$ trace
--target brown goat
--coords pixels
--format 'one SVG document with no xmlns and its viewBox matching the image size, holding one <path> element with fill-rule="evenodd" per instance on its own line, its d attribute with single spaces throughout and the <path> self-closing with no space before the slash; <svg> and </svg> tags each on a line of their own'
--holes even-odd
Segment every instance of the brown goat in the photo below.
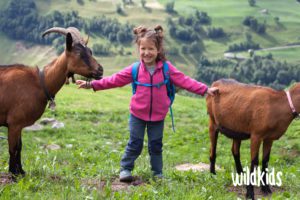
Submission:
<svg viewBox="0 0 300 200">
<path fill-rule="evenodd" d="M 235 162 L 237 174 L 241 174 L 243 170 L 240 159 L 240 150 L 241 140 L 251 139 L 251 162 L 250 173 L 254 172 L 254 168 L 258 166 L 259 150 L 261 143 L 263 143 L 262 172 L 266 172 L 270 156 L 270 153 L 273 141 L 278 139 L 283 135 L 294 118 L 299 115 L 296 111 L 300 112 L 300 83 L 295 84 L 290 90 L 291 99 L 296 110 L 293 114 L 285 91 L 276 91 L 270 88 L 243 84 L 231 79 L 221 79 L 211 85 L 219 89 L 219 94 L 214 97 L 207 96 L 206 100 L 208 113 L 210 118 L 209 123 L 209 129 L 211 145 L 210 152 L 210 172 L 215 174 L 216 147 L 219 131 L 233 140 L 232 147 L 232 152 Z M 253 185 L 247 185 L 247 192 L 246 197 L 254 199 Z M 265 194 L 272 193 L 269 186 L 261 184 L 261 189 Z M 266 176 L 263 176 L 264 183 L 266 183 Z"/>
<path fill-rule="evenodd" d="M 0 67 L 0 126 L 6 126 L 8 129 L 8 139 L 10 159 L 9 160 L 9 170 L 14 176 L 20 174 L 26 174 L 22 168 L 21 159 L 21 153 L 22 145 L 21 132 L 24 127 L 31 125 L 40 118 L 44 111 L 48 101 L 50 101 L 49 105 L 54 106 L 54 97 L 64 84 L 68 73 L 75 73 L 90 78 L 100 79 L 103 74 L 103 69 L 101 65 L 97 63 L 90 50 L 80 35 L 80 33 L 75 27 L 64 28 L 54 27 L 44 32 L 43 36 L 52 32 L 59 33 L 66 36 L 66 48 L 64 52 L 50 63 L 41 72 L 38 68 L 34 68 L 18 64 L 3 66 Z"/>
</svg>

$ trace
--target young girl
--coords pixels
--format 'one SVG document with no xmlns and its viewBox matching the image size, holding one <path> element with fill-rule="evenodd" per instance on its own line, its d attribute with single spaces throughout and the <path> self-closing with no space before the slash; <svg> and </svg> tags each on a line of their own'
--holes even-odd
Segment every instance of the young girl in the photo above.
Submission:
<svg viewBox="0 0 300 200">
<path fill-rule="evenodd" d="M 163 166 L 162 153 L 162 142 L 163 136 L 164 120 L 170 104 L 170 100 L 167 94 L 167 89 L 165 85 L 158 87 L 148 87 L 137 85 L 136 92 L 131 98 L 130 109 L 130 117 L 129 122 L 130 138 L 121 161 L 120 181 L 132 181 L 133 178 L 131 172 L 133 170 L 135 161 L 141 153 L 143 147 L 144 133 L 147 126 L 148 142 L 148 150 L 150 158 L 151 169 L 155 178 L 162 178 L 162 170 Z M 156 84 L 164 81 L 163 68 L 163 61 L 168 63 L 170 80 L 177 86 L 185 89 L 193 93 L 198 94 L 203 96 L 204 94 L 213 95 L 219 90 L 215 87 L 209 88 L 204 84 L 193 79 L 185 75 L 177 69 L 166 59 L 163 47 L 163 30 L 160 25 L 152 29 L 141 26 L 133 29 L 136 37 L 135 41 L 138 47 L 140 59 L 140 65 L 137 74 L 139 83 L 145 83 Z M 100 80 L 95 80 L 89 83 L 78 79 L 76 83 L 81 88 L 89 89 L 91 88 L 95 91 L 125 86 L 133 81 L 132 74 L 132 64 L 119 72 L 109 77 L 106 77 Z"/>
</svg>

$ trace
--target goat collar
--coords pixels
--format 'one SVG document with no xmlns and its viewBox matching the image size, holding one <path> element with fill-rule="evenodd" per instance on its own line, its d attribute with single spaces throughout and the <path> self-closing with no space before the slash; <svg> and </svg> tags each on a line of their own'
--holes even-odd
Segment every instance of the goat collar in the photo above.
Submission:
<svg viewBox="0 0 300 200">
<path fill-rule="evenodd" d="M 299 117 L 300 117 L 299 113 L 297 112 L 293 104 L 290 93 L 289 91 L 286 91 L 286 94 L 288 99 L 289 105 L 292 111 L 293 116 L 294 118 Z"/>
<path fill-rule="evenodd" d="M 44 70 L 41 70 L 37 67 L 39 75 L 40 81 L 40 83 L 42 87 L 46 97 L 47 97 L 47 101 L 49 101 L 49 105 L 48 107 L 53 110 L 54 110 L 54 109 L 56 105 L 55 106 L 55 102 L 54 100 L 55 96 L 52 96 L 47 89 L 45 83 L 45 77 Z"/>
</svg>

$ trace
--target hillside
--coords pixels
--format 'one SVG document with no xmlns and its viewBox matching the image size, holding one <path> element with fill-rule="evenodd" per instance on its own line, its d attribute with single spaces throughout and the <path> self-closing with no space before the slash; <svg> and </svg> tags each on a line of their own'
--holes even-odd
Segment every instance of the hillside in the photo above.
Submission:
<svg viewBox="0 0 300 200">
<path fill-rule="evenodd" d="M 165 5 L 171 1 L 165 0 L 147 0 L 144 9 L 141 5 L 139 0 L 135 0 L 133 4 L 127 5 L 123 5 L 121 0 L 110 1 L 104 0 L 82 0 L 83 4 L 79 4 L 77 0 L 35 0 L 39 16 L 48 16 L 54 11 L 67 12 L 76 11 L 80 17 L 87 20 L 97 16 L 99 17 L 103 15 L 108 18 L 117 19 L 121 24 L 129 23 L 135 26 L 141 24 L 149 26 L 160 24 L 165 28 L 166 47 L 167 51 L 171 51 L 177 48 L 178 54 L 169 56 L 170 60 L 183 71 L 190 75 L 195 74 L 195 68 L 201 55 L 205 55 L 210 59 L 214 59 L 223 58 L 224 51 L 227 51 L 229 46 L 235 44 L 246 41 L 246 35 L 250 34 L 254 42 L 260 44 L 260 48 L 265 48 L 277 46 L 284 46 L 290 44 L 297 44 L 300 42 L 299 33 L 300 4 L 293 0 L 282 1 L 278 0 L 272 1 L 265 0 L 257 1 L 254 7 L 249 6 L 248 1 L 244 1 L 230 0 L 226 1 L 216 0 L 202 0 L 176 1 L 174 5 L 175 12 L 170 14 L 165 11 Z M 206 31 L 211 27 L 219 27 L 224 30 L 226 37 L 212 39 L 202 35 L 201 53 L 195 53 L 191 54 L 182 52 L 182 46 L 187 45 L 188 47 L 191 43 L 179 40 L 170 36 L 168 28 L 168 19 L 172 19 L 176 22 L 181 16 L 187 17 L 194 13 L 196 10 L 206 12 L 211 19 L 210 25 L 203 25 L 203 30 Z M 6 35 L 2 33 L 0 36 L 0 42 L 5 48 L 0 49 L 0 56 L 1 64 L 8 64 L 18 62 L 27 63 L 25 64 L 43 66 L 55 57 L 55 50 L 50 46 L 42 46 L 35 44 L 31 44 L 21 40 L 12 40 Z M 104 65 L 106 75 L 112 74 L 135 60 L 137 56 L 135 46 L 130 44 L 123 45 L 115 44 L 111 44 L 106 38 L 91 34 L 90 44 L 91 48 L 94 43 L 100 43 L 106 45 L 111 45 L 112 52 L 116 52 L 123 46 L 125 52 L 131 52 L 132 55 L 124 55 L 98 56 L 99 62 Z M 266 24 L 266 33 L 261 35 L 242 24 L 245 16 L 253 16 L 261 23 Z M 300 53 L 300 48 L 293 48 L 293 50 L 282 50 L 278 57 L 279 60 L 285 60 L 299 64 L 300 60 L 297 55 Z M 8 6 L 8 1 L 1 1 L 1 8 L 4 9 Z M 118 5 L 123 9 L 123 15 L 116 12 Z M 277 52 L 273 53 L 277 58 Z M 264 8 L 268 11 L 263 12 Z M 277 16 L 278 21 L 274 20 Z"/>
</svg>

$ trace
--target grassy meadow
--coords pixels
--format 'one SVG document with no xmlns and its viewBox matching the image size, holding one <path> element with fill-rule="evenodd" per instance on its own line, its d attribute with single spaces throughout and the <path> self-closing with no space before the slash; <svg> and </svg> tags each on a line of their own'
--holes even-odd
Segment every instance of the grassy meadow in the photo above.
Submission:
<svg viewBox="0 0 300 200">
<path fill-rule="evenodd" d="M 220 168 L 215 177 L 207 171 L 178 171 L 175 167 L 182 164 L 209 164 L 209 153 L 210 143 L 208 131 L 208 118 L 204 98 L 177 95 L 173 107 L 176 132 L 172 132 L 170 115 L 166 116 L 164 136 L 164 180 L 152 180 L 147 147 L 147 136 L 142 154 L 137 160 L 133 175 L 139 177 L 141 184 L 135 185 L 120 185 L 118 181 L 119 163 L 129 137 L 128 125 L 131 88 L 127 87 L 98 92 L 77 89 L 75 85 L 65 85 L 56 97 L 57 110 L 53 112 L 47 109 L 42 118 L 55 118 L 66 126 L 60 129 L 52 129 L 49 124 L 39 131 L 23 131 L 23 140 L 22 161 L 26 176 L 15 183 L 1 183 L 2 178 L 7 176 L 9 155 L 7 141 L 0 139 L 0 200 L 21 199 L 46 200 L 75 199 L 132 199 L 136 200 L 147 199 L 177 200 L 185 199 L 222 200 L 244 198 L 245 187 L 233 187 L 231 173 L 235 172 L 234 160 L 231 153 L 231 141 L 223 135 L 219 136 L 216 165 Z M 172 38 L 168 33 L 167 22 L 168 16 L 175 20 L 180 16 L 188 16 L 196 10 L 207 12 L 212 19 L 211 26 L 223 28 L 228 37 L 215 40 L 203 38 L 204 50 L 203 54 L 211 60 L 222 58 L 229 45 L 246 41 L 245 33 L 250 33 L 253 40 L 263 48 L 276 47 L 300 43 L 299 29 L 300 25 L 300 4 L 293 0 L 259 0 L 254 7 L 250 7 L 247 0 L 175 0 L 175 13 L 169 15 L 165 10 L 165 4 L 170 0 L 147 0 L 146 8 L 140 7 L 140 0 L 134 0 L 135 4 L 124 7 L 124 15 L 116 14 L 116 7 L 123 0 L 84 0 L 84 5 L 79 5 L 76 0 L 35 0 L 39 13 L 44 16 L 56 10 L 65 11 L 77 11 L 80 16 L 87 19 L 104 15 L 110 18 L 115 18 L 122 23 L 128 22 L 135 25 L 143 24 L 147 26 L 162 25 L 165 30 L 166 49 L 176 48 L 181 49 L 183 43 Z M 300 120 L 294 120 L 285 135 L 273 144 L 269 167 L 282 172 L 282 187 L 272 187 L 274 192 L 271 196 L 259 198 L 268 199 L 300 199 Z M 0 65 L 18 63 L 42 67 L 51 62 L 56 56 L 55 49 L 51 46 L 34 45 L 23 41 L 13 41 L 0 32 Z M 132 55 L 96 56 L 97 61 L 103 65 L 105 76 L 110 75 L 136 61 L 138 57 L 135 45 L 128 45 L 123 48 Z M 180 52 L 178 56 L 168 57 L 179 69 L 188 75 L 194 76 L 198 55 L 184 55 Z M 300 64 L 300 47 L 269 51 L 256 51 L 257 56 L 271 53 L 275 59 Z M 266 22 L 267 26 L 266 35 L 260 36 L 241 24 L 243 19 L 249 15 L 255 16 L 261 23 Z M 250 141 L 242 141 L 241 159 L 243 167 L 250 166 Z M 105 38 L 90 35 L 89 47 L 96 43 L 109 44 Z M 8 130 L 0 126 L 0 136 L 6 136 Z M 0 11 L 8 5 L 7 1 L 0 1 Z M 51 151 L 50 145 L 59 145 L 59 149 Z M 268 14 L 261 14 L 262 9 L 268 9 Z M 248 57 L 248 52 L 237 52 Z M 279 23 L 275 23 L 274 17 L 279 17 Z M 121 48 L 111 45 L 114 50 Z"/>
<path fill-rule="evenodd" d="M 56 98 L 57 107 L 55 113 L 47 109 L 42 118 L 53 117 L 66 125 L 62 129 L 53 129 L 48 125 L 41 131 L 23 131 L 23 141 L 22 160 L 24 169 L 27 173 L 25 177 L 21 179 L 16 183 L 0 184 L 0 199 L 153 199 L 230 199 L 245 198 L 233 192 L 231 173 L 235 172 L 234 161 L 231 154 L 231 141 L 224 136 L 220 134 L 217 150 L 217 164 L 220 168 L 216 176 L 212 176 L 208 171 L 199 172 L 193 171 L 179 171 L 174 168 L 178 165 L 188 163 L 194 164 L 203 163 L 209 163 L 209 151 L 210 145 L 208 131 L 208 117 L 206 113 L 205 99 L 188 97 L 177 95 L 173 108 L 175 119 L 176 133 L 172 132 L 170 116 L 166 117 L 164 137 L 164 180 L 152 180 L 146 138 L 143 153 L 137 160 L 133 175 L 140 177 L 142 184 L 137 186 L 132 185 L 126 188 L 115 188 L 119 171 L 119 163 L 129 137 L 128 126 L 129 113 L 128 109 L 131 93 L 131 88 L 127 87 L 93 93 L 89 90 L 78 90 L 75 85 L 64 86 Z M 299 169 L 300 163 L 300 145 L 299 141 L 300 121 L 294 121 L 282 138 L 274 143 L 268 168 L 274 167 L 276 171 L 282 171 L 282 186 L 275 189 L 271 199 L 297 199 L 300 195 L 300 173 Z M 3 176 L 8 170 L 8 149 L 7 141 L 0 139 L 0 171 Z M 249 141 L 244 141 L 241 147 L 241 160 L 244 167 L 250 165 L 250 158 Z M 47 147 L 54 144 L 59 145 L 60 149 L 52 150 Z M 2 127 L 0 131 L 1 136 L 6 136 L 6 129 Z"/>
</svg>

